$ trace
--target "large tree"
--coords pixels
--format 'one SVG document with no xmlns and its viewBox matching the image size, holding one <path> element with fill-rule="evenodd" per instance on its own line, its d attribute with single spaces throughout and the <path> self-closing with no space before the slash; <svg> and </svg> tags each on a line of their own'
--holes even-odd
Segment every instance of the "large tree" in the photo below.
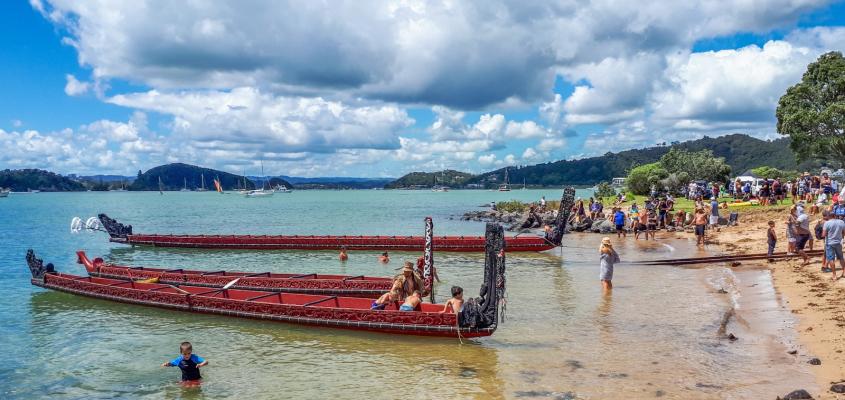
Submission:
<svg viewBox="0 0 845 400">
<path fill-rule="evenodd" d="M 676 174 L 680 180 L 687 180 L 681 184 L 687 184 L 691 180 L 704 180 L 710 182 L 725 182 L 731 173 L 731 167 L 724 162 L 724 158 L 714 156 L 713 152 L 709 150 L 694 151 L 689 151 L 673 147 L 670 151 L 662 156 L 659 162 L 670 174 Z"/>
<path fill-rule="evenodd" d="M 810 64 L 799 83 L 787 89 L 786 93 L 781 97 L 776 112 L 778 133 L 791 137 L 791 147 L 800 160 L 818 158 L 842 164 L 845 159 L 845 60 L 841 52 L 830 52 L 820 56 L 818 60 Z"/>
<path fill-rule="evenodd" d="M 639 195 L 644 195 L 649 193 L 652 185 L 658 186 L 662 180 L 667 178 L 669 174 L 658 161 L 654 163 L 646 164 L 633 168 L 629 173 L 626 180 L 626 185 L 629 191 Z"/>
</svg>

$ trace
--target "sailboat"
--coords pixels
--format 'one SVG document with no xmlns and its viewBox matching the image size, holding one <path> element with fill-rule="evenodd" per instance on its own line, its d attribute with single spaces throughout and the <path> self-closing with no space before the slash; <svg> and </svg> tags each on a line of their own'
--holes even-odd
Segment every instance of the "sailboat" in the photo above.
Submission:
<svg viewBox="0 0 845 400">
<path fill-rule="evenodd" d="M 121 187 L 119 188 L 113 189 L 109 189 L 109 191 L 121 192 L 125 192 L 126 191 L 125 186 L 125 181 L 121 181 Z"/>
<path fill-rule="evenodd" d="M 272 196 L 275 192 L 271 189 L 265 189 L 266 179 L 263 179 L 264 175 L 263 162 L 261 163 L 262 181 L 262 188 L 245 192 L 245 196 L 250 198 L 257 197 L 265 197 Z"/>
<path fill-rule="evenodd" d="M 505 170 L 504 183 L 499 186 L 498 191 L 502 192 L 506 192 L 511 190 L 509 186 L 508 179 L 508 169 L 506 168 Z"/>
<path fill-rule="evenodd" d="M 187 183 L 186 178 L 182 178 L 184 179 L 184 185 L 183 189 L 180 189 L 180 192 L 190 192 L 190 191 L 187 187 Z"/>
<path fill-rule="evenodd" d="M 219 179 L 219 176 L 216 176 L 213 182 L 216 190 L 218 193 L 223 194 L 223 189 Z"/>
<path fill-rule="evenodd" d="M 524 177 L 522 190 L 526 190 L 526 181 Z"/>
<path fill-rule="evenodd" d="M 205 192 L 209 190 L 205 188 L 204 181 L 204 174 L 201 174 L 201 187 L 196 190 L 199 192 Z"/>
<path fill-rule="evenodd" d="M 0 188 L 0 198 L 3 198 L 8 197 L 8 196 L 11 191 L 11 189 L 6 189 Z"/>
<path fill-rule="evenodd" d="M 163 195 L 163 184 L 160 176 L 159 175 L 158 180 L 159 190 L 161 195 Z"/>
</svg>

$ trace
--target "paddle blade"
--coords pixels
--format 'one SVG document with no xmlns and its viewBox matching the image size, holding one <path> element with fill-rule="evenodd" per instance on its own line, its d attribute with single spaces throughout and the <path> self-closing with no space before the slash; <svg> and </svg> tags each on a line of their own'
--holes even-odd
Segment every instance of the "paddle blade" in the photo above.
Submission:
<svg viewBox="0 0 845 400">
<path fill-rule="evenodd" d="M 224 290 L 228 289 L 236 284 L 240 279 L 241 278 L 237 278 L 229 282 L 221 288 Z"/>
</svg>

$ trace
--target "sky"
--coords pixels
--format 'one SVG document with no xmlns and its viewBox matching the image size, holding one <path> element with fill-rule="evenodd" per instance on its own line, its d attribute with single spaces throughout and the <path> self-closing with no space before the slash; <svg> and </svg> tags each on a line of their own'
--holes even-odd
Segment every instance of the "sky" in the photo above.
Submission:
<svg viewBox="0 0 845 400">
<path fill-rule="evenodd" d="M 282 1 L 29 0 L 0 2 L 0 169 L 41 168 L 64 174 L 134 174 L 161 164 L 182 162 L 256 175 L 262 162 L 267 175 L 397 177 L 409 172 L 454 169 L 476 173 L 512 165 L 527 165 L 741 132 L 765 139 L 777 138 L 774 113 L 779 97 L 802 77 L 807 65 L 827 51 L 845 51 L 845 3 L 820 0 L 598 1 Z"/>
</svg>

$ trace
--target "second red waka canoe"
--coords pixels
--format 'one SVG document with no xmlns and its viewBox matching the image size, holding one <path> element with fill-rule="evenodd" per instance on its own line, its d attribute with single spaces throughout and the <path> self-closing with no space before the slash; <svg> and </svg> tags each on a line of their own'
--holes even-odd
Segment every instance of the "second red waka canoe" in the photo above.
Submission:
<svg viewBox="0 0 845 400">
<path fill-rule="evenodd" d="M 370 310 L 371 300 L 352 297 L 327 296 L 225 288 L 215 289 L 199 286 L 150 283 L 57 273 L 51 263 L 46 265 L 29 249 L 26 258 L 32 276 L 31 284 L 41 287 L 106 300 L 183 311 L 268 320 L 325 327 L 409 335 L 456 337 L 478 337 L 491 335 L 498 327 L 500 303 L 505 293 L 505 245 L 502 228 L 497 224 L 487 224 L 484 281 L 481 286 L 480 297 L 467 299 L 460 314 L 441 313 L 442 305 L 423 303 L 415 311 L 399 311 L 396 304 L 390 304 L 386 310 Z"/>
<path fill-rule="evenodd" d="M 426 239 L 422 236 L 354 236 L 272 235 L 175 235 L 134 233 L 132 226 L 120 223 L 104 214 L 99 214 L 98 218 L 109 235 L 112 242 L 147 246 L 216 249 L 287 250 L 328 250 L 337 251 L 344 247 L 349 250 L 404 251 L 422 251 Z M 563 193 L 557 218 L 551 229 L 544 237 L 534 236 L 517 236 L 505 238 L 509 252 L 533 252 L 549 250 L 561 244 L 562 237 L 574 200 L 574 189 L 566 188 Z M 439 236 L 435 237 L 436 251 L 457 252 L 485 252 L 485 238 L 480 236 Z"/>
<path fill-rule="evenodd" d="M 357 276 L 318 274 L 295 274 L 289 273 L 212 271 L 134 267 L 105 263 L 101 258 L 89 259 L 84 251 L 77 251 L 78 260 L 86 269 L 90 276 L 104 278 L 136 281 L 154 279 L 163 284 L 185 284 L 215 288 L 220 288 L 236 279 L 238 280 L 231 288 L 236 289 L 276 291 L 280 292 L 374 298 L 390 290 L 393 282 L 393 278 L 383 277 Z"/>
</svg>

